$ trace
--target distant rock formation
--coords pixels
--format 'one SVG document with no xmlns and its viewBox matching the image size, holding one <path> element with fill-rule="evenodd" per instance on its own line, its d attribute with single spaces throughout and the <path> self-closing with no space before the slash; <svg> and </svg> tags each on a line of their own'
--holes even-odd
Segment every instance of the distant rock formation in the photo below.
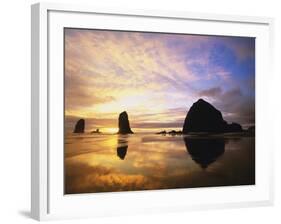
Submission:
<svg viewBox="0 0 281 224">
<path fill-rule="evenodd" d="M 98 130 L 100 129 L 95 129 L 97 130 L 94 130 L 90 133 L 94 134 L 94 133 L 98 134 L 102 133 Z"/>
<path fill-rule="evenodd" d="M 255 126 L 249 126 L 251 127 L 247 127 L 249 128 L 245 130 L 244 133 L 245 135 L 251 137 L 255 136 Z"/>
<path fill-rule="evenodd" d="M 182 133 L 182 131 L 178 131 L 172 130 L 173 131 L 169 131 L 168 134 L 171 135 L 181 135 Z"/>
<path fill-rule="evenodd" d="M 194 103 L 188 112 L 188 113 L 185 119 L 183 127 L 183 133 L 185 134 L 191 132 L 209 132 L 214 133 L 235 132 L 239 132 L 243 131 L 241 125 L 237 123 L 227 124 L 227 122 L 223 119 L 222 114 L 222 113 L 209 103 L 203 100 L 204 99 L 199 99 L 198 101 Z"/>
<path fill-rule="evenodd" d="M 85 125 L 85 120 L 84 119 L 80 119 L 80 121 L 79 119 L 75 126 L 73 133 L 84 133 Z"/>
<path fill-rule="evenodd" d="M 166 135 L 167 134 L 166 130 L 158 132 L 156 134 Z"/>
<path fill-rule="evenodd" d="M 119 114 L 118 125 L 119 129 L 118 134 L 133 134 L 132 130 L 131 130 L 129 122 L 128 115 L 126 111 L 123 112 Z"/>
<path fill-rule="evenodd" d="M 215 139 L 209 138 L 210 139 L 205 139 L 197 138 L 199 139 L 186 137 L 185 136 L 184 140 L 186 148 L 192 159 L 194 161 L 198 164 L 199 164 L 201 168 L 206 169 L 211 163 L 215 162 L 218 158 L 224 154 L 225 150 L 225 143 L 224 139 Z"/>
<path fill-rule="evenodd" d="M 167 135 L 165 134 L 172 135 L 181 135 L 182 133 L 182 131 L 180 131 L 172 130 L 168 132 L 165 130 L 158 132 L 155 134 Z"/>
<path fill-rule="evenodd" d="M 237 123 L 230 123 L 232 124 L 228 124 L 226 127 L 226 132 L 242 132 L 243 130 L 241 125 Z"/>
</svg>

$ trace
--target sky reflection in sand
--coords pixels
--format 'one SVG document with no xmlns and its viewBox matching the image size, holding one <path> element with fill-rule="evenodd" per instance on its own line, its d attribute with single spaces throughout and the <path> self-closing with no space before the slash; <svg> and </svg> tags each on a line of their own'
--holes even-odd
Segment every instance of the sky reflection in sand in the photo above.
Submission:
<svg viewBox="0 0 281 224">
<path fill-rule="evenodd" d="M 197 187 L 246 185 L 255 183 L 255 141 L 253 137 L 227 137 L 219 136 L 215 138 L 198 138 L 178 136 L 165 136 L 149 134 L 143 134 L 127 135 L 85 134 L 81 135 L 67 134 L 65 142 L 65 194 L 80 193 L 111 192 L 122 191 L 164 189 Z"/>
</svg>

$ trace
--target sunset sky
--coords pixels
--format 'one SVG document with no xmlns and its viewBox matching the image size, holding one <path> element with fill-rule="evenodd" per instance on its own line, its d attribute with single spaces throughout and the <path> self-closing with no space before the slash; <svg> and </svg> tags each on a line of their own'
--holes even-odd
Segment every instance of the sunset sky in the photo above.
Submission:
<svg viewBox="0 0 281 224">
<path fill-rule="evenodd" d="M 122 111 L 127 111 L 129 116 L 132 130 L 160 130 L 181 129 L 186 115 L 191 105 L 201 97 L 212 104 L 222 112 L 224 119 L 228 122 L 238 122 L 245 128 L 255 123 L 255 39 L 246 37 L 228 37 L 134 32 L 108 31 L 73 29 L 65 29 L 65 114 L 67 130 L 72 131 L 75 122 L 80 118 L 84 118 L 86 122 L 86 130 L 90 131 L 97 128 L 105 132 L 113 132 L 117 130 L 118 116 Z"/>
</svg>

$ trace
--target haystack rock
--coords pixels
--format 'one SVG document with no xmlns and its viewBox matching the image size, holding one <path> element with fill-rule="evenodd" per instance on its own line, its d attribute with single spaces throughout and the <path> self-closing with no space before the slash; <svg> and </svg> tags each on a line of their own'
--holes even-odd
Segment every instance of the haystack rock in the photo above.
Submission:
<svg viewBox="0 0 281 224">
<path fill-rule="evenodd" d="M 224 121 L 221 112 L 218 110 L 213 106 L 207 102 L 202 99 L 199 99 L 198 101 L 194 103 L 188 112 L 183 127 L 183 133 L 194 132 L 223 132 L 227 123 Z"/>
<path fill-rule="evenodd" d="M 118 134 L 133 134 L 132 130 L 131 130 L 129 122 L 128 115 L 126 111 L 123 112 L 119 114 L 118 125 L 119 129 Z"/>
<path fill-rule="evenodd" d="M 238 132 L 242 131 L 242 129 L 241 125 L 237 123 L 227 124 L 227 122 L 223 119 L 222 114 L 222 113 L 209 103 L 203 100 L 204 99 L 200 99 L 192 105 L 185 119 L 183 127 L 183 133 L 185 134 L 191 132 L 209 132 L 213 133 L 234 132 Z"/>
<path fill-rule="evenodd" d="M 75 126 L 73 133 L 84 133 L 85 125 L 85 120 L 84 119 L 80 119 L 80 121 L 79 119 Z"/>
</svg>

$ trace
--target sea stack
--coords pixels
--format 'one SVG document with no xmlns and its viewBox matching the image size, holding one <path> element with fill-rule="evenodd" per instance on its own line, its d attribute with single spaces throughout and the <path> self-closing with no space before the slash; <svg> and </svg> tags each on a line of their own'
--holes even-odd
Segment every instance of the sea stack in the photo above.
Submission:
<svg viewBox="0 0 281 224">
<path fill-rule="evenodd" d="M 209 103 L 203 100 L 204 99 L 199 99 L 198 101 L 194 103 L 188 112 L 188 113 L 185 119 L 183 127 L 183 133 L 196 132 L 224 132 L 225 125 L 227 124 L 223 119 L 221 112 Z"/>
<path fill-rule="evenodd" d="M 119 114 L 118 125 L 119 129 L 118 134 L 133 134 L 132 130 L 131 130 L 129 122 L 128 115 L 126 111 L 123 112 Z"/>
<path fill-rule="evenodd" d="M 84 133 L 85 125 L 85 120 L 84 119 L 80 119 L 80 121 L 79 119 L 75 126 L 73 133 Z"/>
<path fill-rule="evenodd" d="M 215 133 L 236 132 L 241 132 L 242 128 L 240 124 L 236 123 L 229 124 L 223 119 L 222 114 L 221 112 L 212 105 L 202 99 L 199 99 L 198 101 L 193 104 L 188 112 L 184 122 L 183 129 L 183 133 L 185 134 L 191 132 L 204 132 Z"/>
</svg>

